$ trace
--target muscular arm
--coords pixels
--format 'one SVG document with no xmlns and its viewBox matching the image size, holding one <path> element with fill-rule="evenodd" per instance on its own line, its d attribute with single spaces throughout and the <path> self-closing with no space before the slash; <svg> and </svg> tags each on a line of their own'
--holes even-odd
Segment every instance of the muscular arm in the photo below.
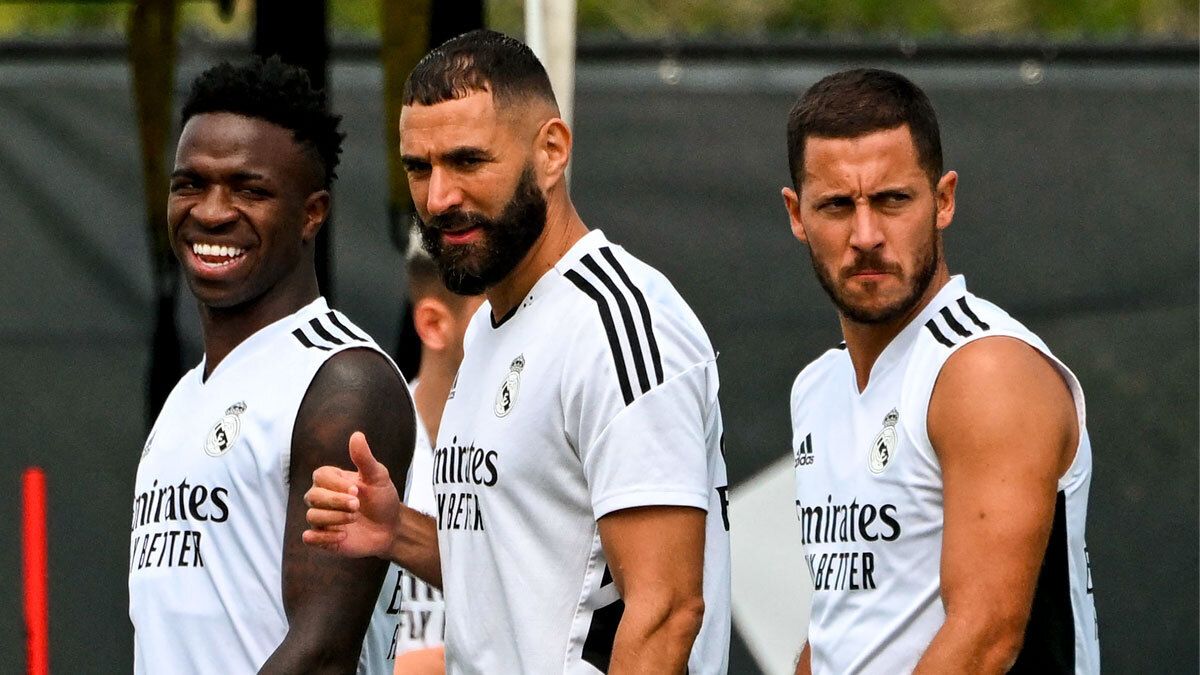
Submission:
<svg viewBox="0 0 1200 675">
<path fill-rule="evenodd" d="M 602 546 L 625 607 L 614 641 L 609 672 L 615 674 L 636 673 L 657 674 L 684 673 L 690 651 L 703 621 L 704 605 L 702 587 L 706 513 L 693 507 L 649 506 L 616 511 L 601 518 L 598 523 Z"/>
<path fill-rule="evenodd" d="M 916 673 L 1003 673 L 1010 668 L 1019 654 L 1039 572 L 1053 522 L 1058 480 L 1073 460 L 1080 433 L 1071 394 L 1056 368 L 1031 346 L 1011 338 L 993 336 L 965 346 L 947 361 L 932 392 L 928 416 L 928 433 L 942 468 L 944 485 L 944 527 L 941 566 L 941 592 L 947 618 L 917 665 Z"/>
<path fill-rule="evenodd" d="M 293 432 L 283 556 L 282 595 L 289 626 L 287 635 L 261 669 L 261 673 L 354 673 L 363 638 L 387 565 L 381 559 L 348 559 L 303 544 L 302 535 L 306 526 L 304 496 L 316 468 L 327 464 L 348 467 L 347 441 L 353 431 L 362 430 L 369 435 L 382 462 L 398 475 L 405 476 L 415 440 L 414 418 L 406 386 L 387 360 L 373 351 L 355 348 L 332 356 L 316 374 L 300 407 Z"/>
</svg>

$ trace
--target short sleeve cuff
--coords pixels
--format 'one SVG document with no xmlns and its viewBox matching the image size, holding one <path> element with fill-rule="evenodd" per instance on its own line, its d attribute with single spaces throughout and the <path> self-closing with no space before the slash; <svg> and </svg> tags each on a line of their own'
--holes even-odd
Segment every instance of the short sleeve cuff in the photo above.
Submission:
<svg viewBox="0 0 1200 675">
<path fill-rule="evenodd" d="M 597 520 L 606 515 L 615 511 L 630 508 L 652 506 L 680 506 L 695 507 L 707 512 L 710 506 L 709 495 L 687 491 L 664 491 L 658 490 L 652 491 L 638 490 L 604 497 L 593 502 L 594 515 Z"/>
</svg>

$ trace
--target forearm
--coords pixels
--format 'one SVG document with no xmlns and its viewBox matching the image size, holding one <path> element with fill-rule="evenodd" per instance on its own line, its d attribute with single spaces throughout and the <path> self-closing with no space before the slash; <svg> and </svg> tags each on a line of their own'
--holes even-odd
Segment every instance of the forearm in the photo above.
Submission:
<svg viewBox="0 0 1200 675">
<path fill-rule="evenodd" d="M 927 675 L 968 672 L 981 674 L 1004 673 L 1013 665 L 1019 652 L 1024 632 L 1013 627 L 1001 625 L 996 622 L 956 620 L 949 616 L 922 656 L 914 672 L 918 675 Z"/>
<path fill-rule="evenodd" d="M 396 520 L 391 544 L 388 555 L 391 560 L 427 583 L 439 589 L 442 587 L 442 580 L 436 520 L 401 503 L 399 516 Z"/>
<path fill-rule="evenodd" d="M 628 603 L 615 636 L 609 672 L 615 674 L 638 673 L 653 674 L 686 673 L 687 660 L 703 620 L 703 601 L 698 598 L 693 602 L 681 603 L 673 607 L 640 607 L 634 602 Z"/>
<path fill-rule="evenodd" d="M 260 675 L 286 675 L 296 673 L 312 673 L 326 675 L 344 674 L 352 675 L 356 672 L 361 645 L 330 644 L 329 640 L 311 639 L 302 635 L 301 631 L 291 630 L 275 651 L 259 670 Z M 344 632 L 330 629 L 330 633 Z"/>
</svg>

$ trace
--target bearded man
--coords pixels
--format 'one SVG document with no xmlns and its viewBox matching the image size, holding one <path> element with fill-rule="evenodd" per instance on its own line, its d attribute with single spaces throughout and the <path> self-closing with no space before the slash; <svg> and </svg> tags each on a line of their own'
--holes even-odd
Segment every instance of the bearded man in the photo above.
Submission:
<svg viewBox="0 0 1200 675">
<path fill-rule="evenodd" d="M 584 224 L 570 201 L 564 174 L 573 144 L 542 65 L 524 44 L 494 32 L 476 31 L 451 40 L 424 57 L 406 83 L 400 124 L 401 150 L 425 243 L 450 290 L 488 298 L 467 327 L 463 359 L 438 431 L 433 467 L 436 519 L 400 505 L 387 472 L 358 435 L 349 448 L 358 472 L 323 467 L 314 477 L 305 541 L 351 556 L 385 556 L 443 589 L 446 606 L 445 654 L 448 673 L 724 673 L 727 669 L 730 622 L 727 499 L 715 354 L 700 322 L 664 276 Z"/>
<path fill-rule="evenodd" d="M 957 173 L 943 170 L 939 128 L 932 105 L 920 88 L 895 72 L 861 69 L 833 74 L 811 87 L 794 107 L 788 120 L 788 145 L 793 185 L 782 191 L 793 234 L 808 247 L 814 272 L 838 310 L 844 341 L 805 368 L 794 383 L 791 400 L 796 477 L 796 506 L 814 591 L 809 633 L 797 673 L 1094 673 L 1099 669 L 1095 616 L 1084 535 L 1092 457 L 1080 383 L 1039 338 L 998 307 L 968 292 L 965 279 L 948 272 L 941 236 L 954 216 Z"/>
</svg>

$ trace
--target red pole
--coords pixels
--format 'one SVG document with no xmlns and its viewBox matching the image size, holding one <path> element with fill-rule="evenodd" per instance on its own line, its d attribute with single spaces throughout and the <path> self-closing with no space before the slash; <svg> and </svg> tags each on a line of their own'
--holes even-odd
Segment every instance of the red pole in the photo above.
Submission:
<svg viewBox="0 0 1200 675">
<path fill-rule="evenodd" d="M 23 563 L 24 585 L 24 611 L 27 641 L 26 646 L 28 675 L 49 675 L 48 587 L 46 509 L 46 482 L 44 472 L 38 466 L 25 469 L 22 478 L 23 514 Z"/>
</svg>

